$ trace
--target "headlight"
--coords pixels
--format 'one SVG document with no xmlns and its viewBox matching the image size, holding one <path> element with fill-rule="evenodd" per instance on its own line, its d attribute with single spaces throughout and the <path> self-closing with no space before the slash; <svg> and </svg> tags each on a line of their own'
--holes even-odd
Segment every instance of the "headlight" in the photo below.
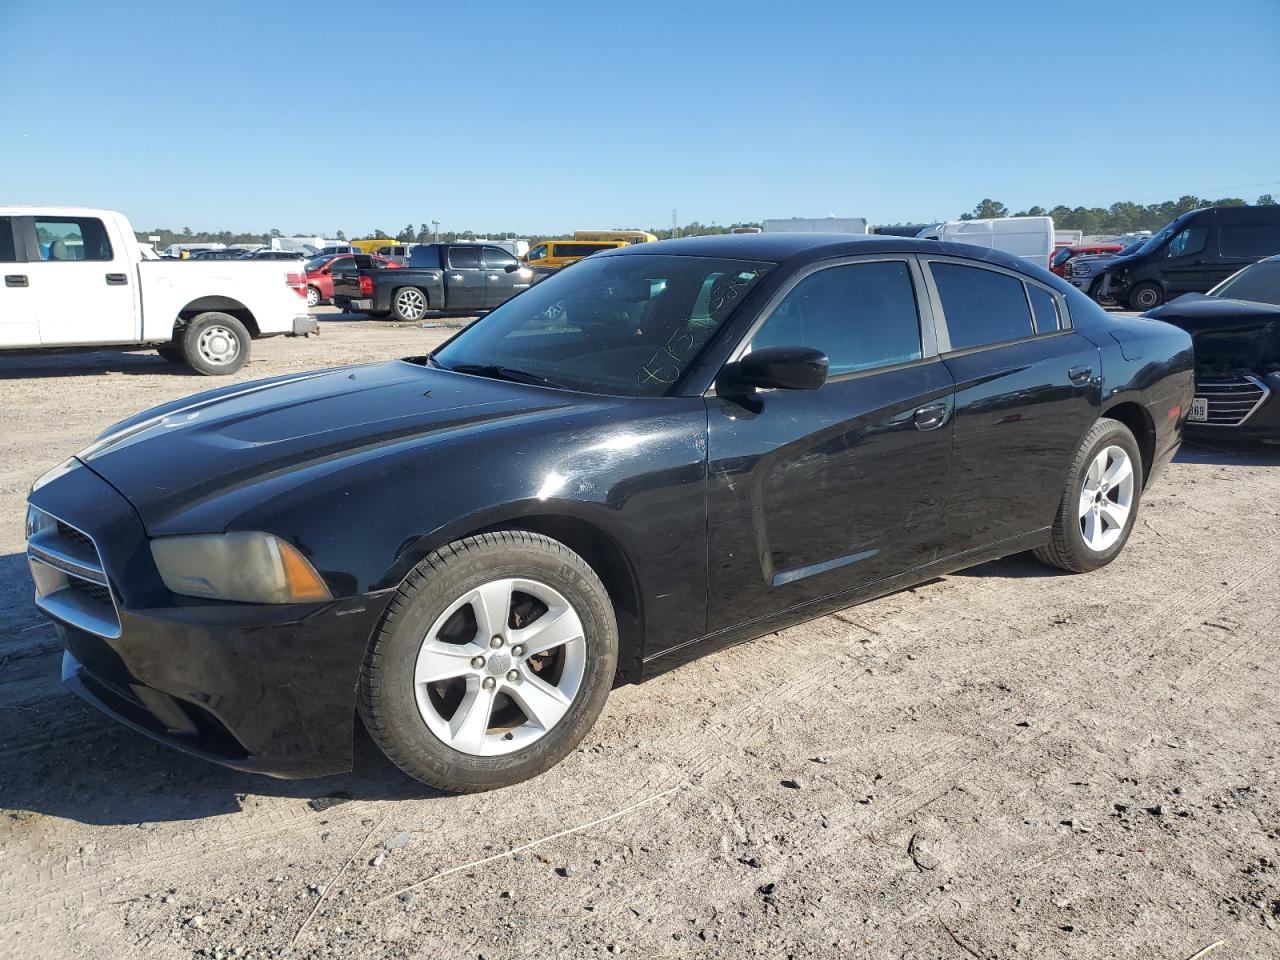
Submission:
<svg viewBox="0 0 1280 960">
<path fill-rule="evenodd" d="M 228 534 L 166 537 L 153 540 L 151 546 L 153 557 L 166 587 L 174 593 L 189 596 L 252 603 L 284 603 L 329 600 L 332 595 L 312 566 L 295 547 L 268 533 L 238 532 Z"/>
</svg>

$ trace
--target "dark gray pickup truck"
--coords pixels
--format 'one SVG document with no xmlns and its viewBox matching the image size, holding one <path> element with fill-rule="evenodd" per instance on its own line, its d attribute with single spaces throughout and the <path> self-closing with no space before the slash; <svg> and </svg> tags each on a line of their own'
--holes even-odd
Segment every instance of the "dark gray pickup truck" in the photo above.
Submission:
<svg viewBox="0 0 1280 960">
<path fill-rule="evenodd" d="M 334 304 L 343 310 L 378 316 L 391 315 L 402 321 L 419 321 L 429 312 L 472 313 L 494 308 L 533 284 L 533 272 L 509 253 L 497 247 L 477 243 L 463 244 L 438 243 L 414 246 L 404 268 L 392 270 L 378 269 L 367 256 L 358 255 L 353 258 L 353 266 L 334 275 Z"/>
</svg>

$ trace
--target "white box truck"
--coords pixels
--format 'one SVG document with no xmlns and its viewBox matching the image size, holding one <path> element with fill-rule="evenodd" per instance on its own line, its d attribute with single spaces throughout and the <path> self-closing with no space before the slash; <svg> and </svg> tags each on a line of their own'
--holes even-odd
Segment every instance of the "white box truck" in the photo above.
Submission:
<svg viewBox="0 0 1280 960">
<path fill-rule="evenodd" d="M 925 228 L 917 235 L 921 238 L 947 242 L 968 244 L 1002 251 L 1027 260 L 1047 269 L 1055 246 L 1055 229 L 1052 217 L 1015 217 L 948 221 Z"/>
<path fill-rule="evenodd" d="M 0 350 L 103 345 L 154 345 L 161 356 L 206 375 L 232 374 L 248 360 L 251 340 L 278 335 L 303 335 L 318 329 L 306 306 L 306 280 L 300 264 L 266 260 L 171 260 L 146 258 L 125 215 L 113 211 L 73 207 L 0 207 Z"/>
<path fill-rule="evenodd" d="M 763 233 L 787 232 L 830 233 L 841 233 L 864 234 L 868 233 L 866 218 L 841 218 L 830 216 L 825 218 L 805 218 L 795 217 L 783 219 L 767 219 L 763 221 Z"/>
</svg>

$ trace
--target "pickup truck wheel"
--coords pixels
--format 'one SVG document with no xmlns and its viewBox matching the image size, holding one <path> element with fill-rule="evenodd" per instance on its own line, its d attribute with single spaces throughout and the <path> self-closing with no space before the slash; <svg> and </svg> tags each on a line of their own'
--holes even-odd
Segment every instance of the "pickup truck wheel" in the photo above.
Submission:
<svg viewBox="0 0 1280 960">
<path fill-rule="evenodd" d="M 315 307 L 319 305 L 321 301 L 320 292 L 318 288 L 309 285 L 307 288 L 306 301 L 308 307 Z"/>
<path fill-rule="evenodd" d="M 1143 470 L 1141 454 L 1134 436 L 1124 424 L 1109 418 L 1100 418 L 1085 437 L 1068 472 L 1063 495 L 1053 525 L 1049 543 L 1035 550 L 1036 557 L 1046 564 L 1073 572 L 1087 572 L 1109 564 L 1121 552 L 1131 532 L 1140 507 Z"/>
<path fill-rule="evenodd" d="M 1131 309 L 1139 311 L 1147 311 L 1161 305 L 1164 300 L 1164 291 L 1158 284 L 1147 282 L 1138 284 L 1128 293 L 1128 302 Z"/>
<path fill-rule="evenodd" d="M 159 356 L 168 362 L 178 364 L 185 363 L 186 359 L 180 346 L 168 345 L 155 348 Z"/>
<path fill-rule="evenodd" d="M 194 317 L 181 332 L 181 341 L 184 358 L 190 367 L 198 373 L 211 376 L 232 374 L 242 368 L 248 359 L 251 341 L 250 335 L 241 322 L 231 315 L 220 312 L 205 312 Z"/>
<path fill-rule="evenodd" d="M 1089 295 L 1095 302 L 1104 307 L 1113 307 L 1117 306 L 1116 299 L 1112 296 L 1106 295 L 1102 293 L 1102 280 L 1100 279 L 1093 282 L 1090 288 Z"/>
<path fill-rule="evenodd" d="M 392 312 L 398 320 L 409 322 L 420 320 L 425 316 L 428 308 L 426 295 L 421 290 L 415 287 L 403 287 L 394 292 L 392 300 Z"/>
<path fill-rule="evenodd" d="M 613 608 L 604 586 L 583 558 L 553 539 L 523 531 L 499 531 L 459 540 L 430 554 L 403 582 L 366 657 L 361 674 L 358 704 L 367 730 L 386 755 L 412 778 L 451 792 L 472 792 L 510 785 L 543 772 L 562 760 L 590 730 L 603 708 L 614 679 L 618 655 L 618 634 Z"/>
</svg>

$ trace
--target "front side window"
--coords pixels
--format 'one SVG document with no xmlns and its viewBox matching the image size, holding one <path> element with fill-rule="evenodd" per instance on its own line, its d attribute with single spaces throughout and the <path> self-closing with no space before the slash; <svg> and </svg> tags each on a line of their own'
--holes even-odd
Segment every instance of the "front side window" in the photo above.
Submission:
<svg viewBox="0 0 1280 960">
<path fill-rule="evenodd" d="M 982 268 L 949 263 L 932 262 L 930 267 L 941 301 L 952 350 L 960 350 L 988 345 L 1030 336 L 1033 331 L 1031 314 L 1022 281 L 1013 276 Z"/>
<path fill-rule="evenodd" d="M 585 260 L 538 283 L 467 328 L 434 354 L 431 360 L 446 368 L 544 383 L 587 392 L 634 397 L 664 397 L 730 319 L 737 307 L 772 265 L 759 262 L 698 257 L 632 255 Z"/>
<path fill-rule="evenodd" d="M 1280 261 L 1255 263 L 1238 272 L 1208 292 L 1208 296 L 1241 300 L 1269 304 L 1280 305 Z"/>
<path fill-rule="evenodd" d="M 0 217 L 0 262 L 17 262 L 16 252 L 12 228 L 12 222 L 10 217 Z"/>
<path fill-rule="evenodd" d="M 1221 227 L 1219 234 L 1220 252 L 1222 257 L 1232 259 L 1258 259 L 1280 253 L 1280 222 L 1269 224 L 1251 224 Z"/>
<path fill-rule="evenodd" d="M 50 262 L 75 261 L 109 261 L 113 259 L 112 249 L 102 221 L 95 218 L 78 218 L 56 219 L 36 218 L 35 223 L 39 244 L 41 259 Z"/>
<path fill-rule="evenodd" d="M 920 326 L 914 288 L 906 261 L 886 261 L 850 264 L 823 269 L 804 278 L 781 301 L 752 339 L 751 350 L 775 346 L 802 346 L 820 350 L 829 357 L 831 376 L 912 361 L 922 357 Z"/>
<path fill-rule="evenodd" d="M 1192 255 L 1203 251 L 1209 228 L 1201 227 L 1193 227 L 1182 230 L 1170 241 L 1167 251 L 1167 257 L 1172 259 Z"/>
<path fill-rule="evenodd" d="M 485 247 L 482 254 L 484 268 L 492 270 L 503 270 L 510 265 L 517 265 L 516 259 L 508 253 L 497 248 Z"/>
<path fill-rule="evenodd" d="M 448 255 L 448 263 L 450 268 L 457 269 L 480 269 L 480 250 L 475 247 L 450 247 Z"/>
<path fill-rule="evenodd" d="M 525 258 L 529 261 L 535 261 L 543 259 L 547 256 L 547 245 L 543 244 L 539 244 L 529 251 Z"/>
</svg>

